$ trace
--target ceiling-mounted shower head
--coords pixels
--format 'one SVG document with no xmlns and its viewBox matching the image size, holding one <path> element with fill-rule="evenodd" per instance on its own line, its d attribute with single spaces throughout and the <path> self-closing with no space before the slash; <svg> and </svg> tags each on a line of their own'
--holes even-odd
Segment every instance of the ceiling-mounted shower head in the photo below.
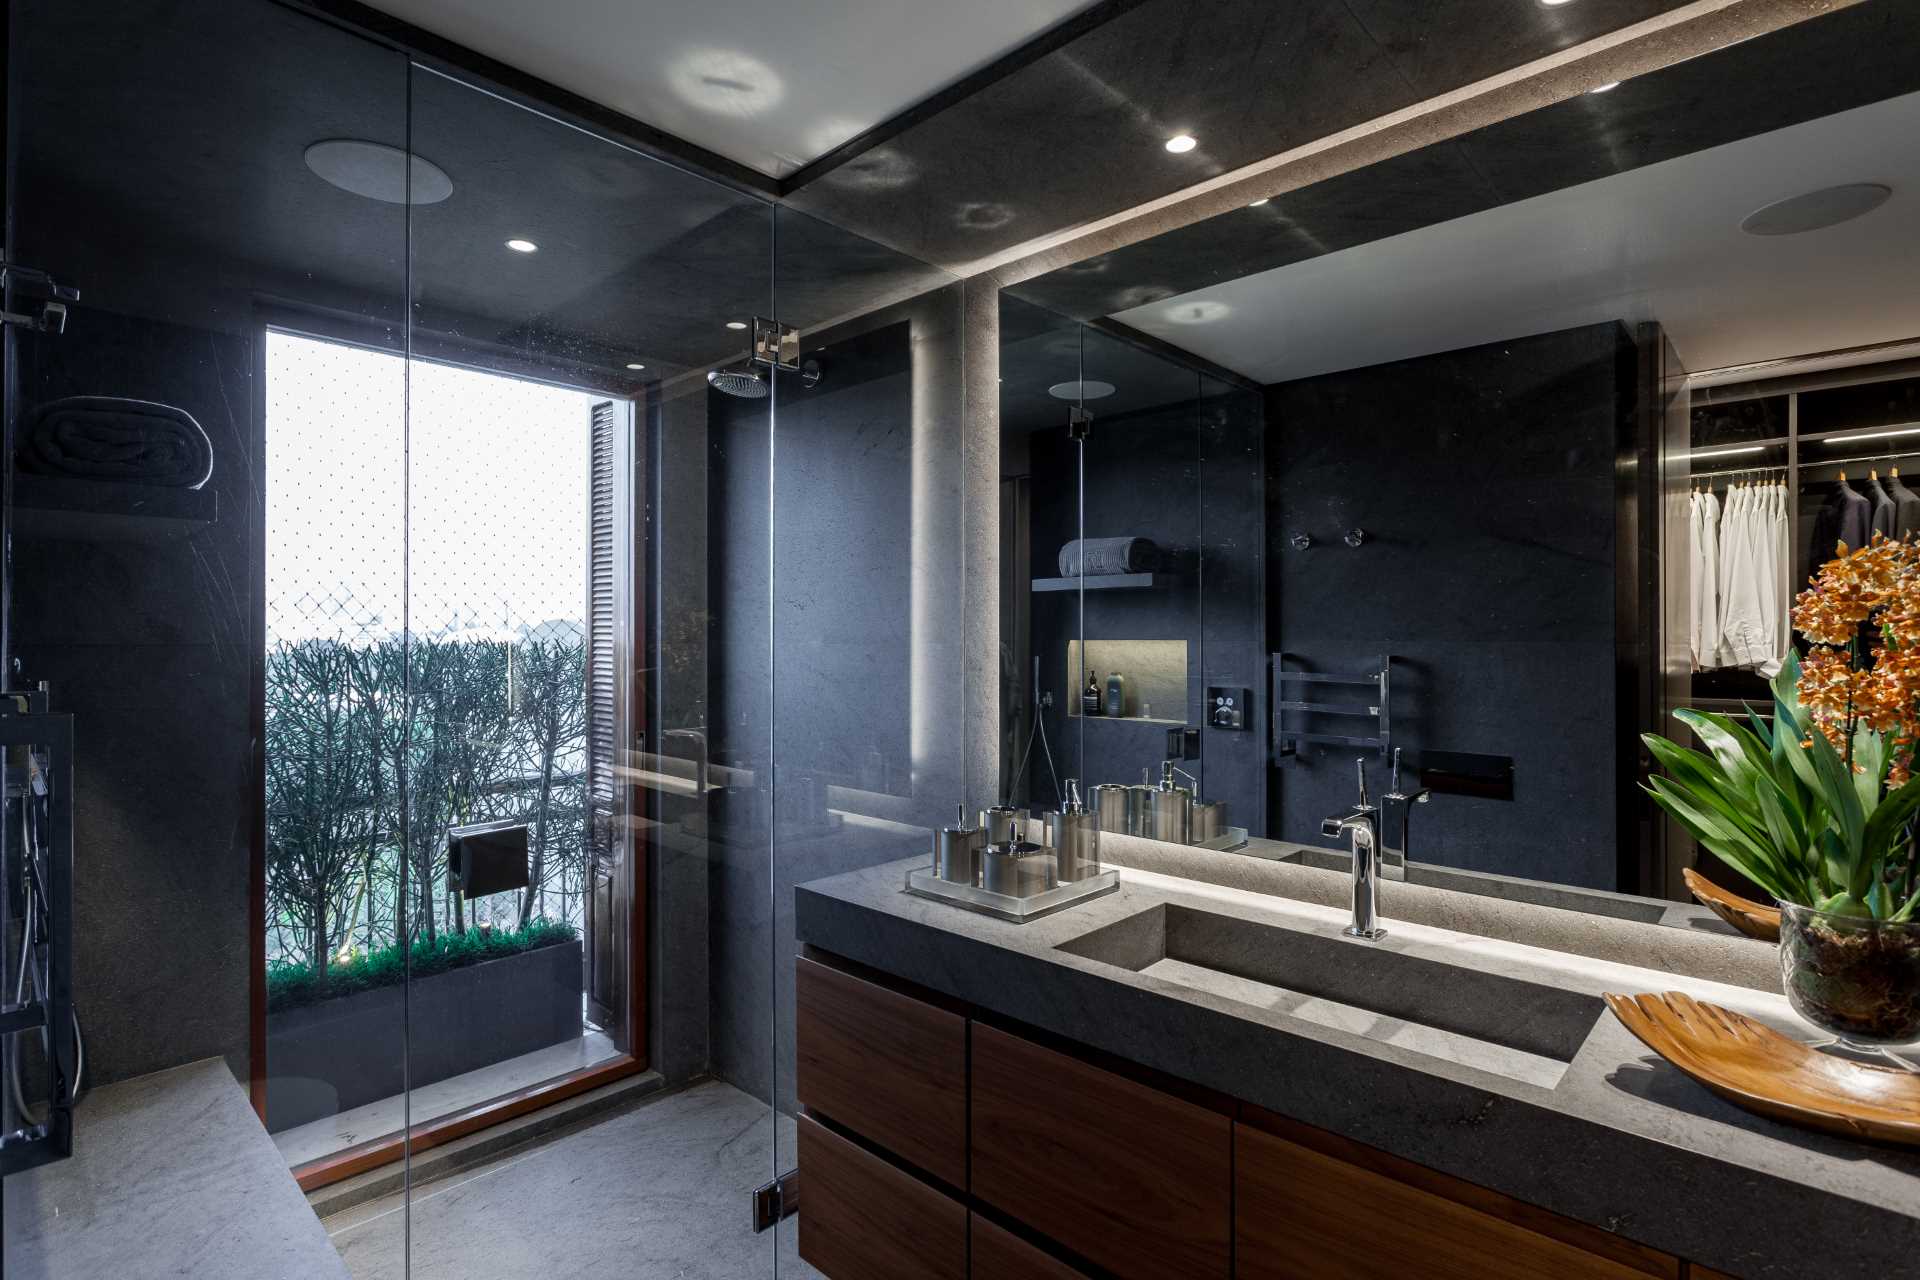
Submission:
<svg viewBox="0 0 1920 1280">
<path fill-rule="evenodd" d="M 766 398 L 769 393 L 768 384 L 756 368 L 713 370 L 708 372 L 707 381 L 712 388 L 724 394 L 740 398 L 751 399 Z"/>
</svg>

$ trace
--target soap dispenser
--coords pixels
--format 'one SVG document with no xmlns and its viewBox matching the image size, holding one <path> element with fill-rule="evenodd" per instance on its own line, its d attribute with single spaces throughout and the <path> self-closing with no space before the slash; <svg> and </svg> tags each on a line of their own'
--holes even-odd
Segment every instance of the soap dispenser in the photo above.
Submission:
<svg viewBox="0 0 1920 1280">
<path fill-rule="evenodd" d="M 1060 810 L 1046 814 L 1045 839 L 1055 856 L 1055 883 L 1060 884 L 1072 883 L 1098 874 L 1101 868 L 1099 851 L 1100 829 L 1097 817 L 1082 800 L 1077 779 L 1065 779 L 1066 797 Z"/>
</svg>

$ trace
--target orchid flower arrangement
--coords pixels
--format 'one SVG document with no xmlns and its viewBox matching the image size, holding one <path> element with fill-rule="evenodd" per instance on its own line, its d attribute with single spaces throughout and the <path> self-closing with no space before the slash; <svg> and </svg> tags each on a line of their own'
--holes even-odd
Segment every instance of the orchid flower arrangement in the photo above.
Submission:
<svg viewBox="0 0 1920 1280">
<path fill-rule="evenodd" d="M 1805 659 L 1792 654 L 1773 683 L 1772 721 L 1750 709 L 1744 719 L 1684 709 L 1675 713 L 1707 750 L 1694 751 L 1652 733 L 1642 739 L 1666 773 L 1645 785 L 1655 802 L 1709 850 L 1780 900 L 1828 912 L 1894 921 L 1911 921 L 1920 907 L 1920 866 L 1912 825 L 1920 804 L 1920 781 L 1913 778 L 1916 742 L 1920 742 L 1920 541 L 1875 536 L 1871 545 L 1850 553 L 1844 543 L 1797 599 L 1790 617 L 1808 645 Z"/>
</svg>

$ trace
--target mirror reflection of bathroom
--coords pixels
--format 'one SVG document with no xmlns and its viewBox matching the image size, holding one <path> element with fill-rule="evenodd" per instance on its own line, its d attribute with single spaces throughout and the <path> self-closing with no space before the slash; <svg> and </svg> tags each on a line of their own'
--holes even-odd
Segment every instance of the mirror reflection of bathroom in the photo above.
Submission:
<svg viewBox="0 0 1920 1280">
<path fill-rule="evenodd" d="M 1301 184 L 1244 176 L 1208 217 L 1033 273 L 1010 272 L 999 301 L 1003 494 L 1009 499 L 1002 621 L 1007 741 L 1039 741 L 1009 791 L 1045 808 L 1062 773 L 1089 789 L 1178 786 L 1196 813 L 1224 807 L 1225 846 L 1330 867 L 1347 865 L 1320 827 L 1358 800 L 1356 760 L 1376 798 L 1388 796 L 1387 872 L 1485 886 L 1475 875 L 1567 885 L 1595 909 L 1629 910 L 1608 893 L 1684 899 L 1683 870 L 1757 892 L 1658 816 L 1639 788 L 1649 769 L 1641 733 L 1686 737 L 1674 709 L 1730 711 L 1771 700 L 1767 682 L 1792 649 L 1791 597 L 1832 553 L 1842 501 L 1900 534 L 1920 420 L 1920 217 L 1908 191 L 1917 102 L 1873 15 L 1856 11 L 1578 94 L 1547 108 Z M 1809 79 L 1805 65 L 1843 47 L 1858 76 Z M 1109 830 L 1155 834 L 1121 805 Z"/>
</svg>

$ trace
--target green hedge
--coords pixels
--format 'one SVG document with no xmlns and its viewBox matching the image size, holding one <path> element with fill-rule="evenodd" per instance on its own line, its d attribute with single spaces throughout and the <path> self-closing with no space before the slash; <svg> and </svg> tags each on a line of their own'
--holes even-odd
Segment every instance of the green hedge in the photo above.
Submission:
<svg viewBox="0 0 1920 1280">
<path fill-rule="evenodd" d="M 268 965 L 268 1011 L 275 1012 L 404 982 L 410 969 L 398 943 L 329 964 L 325 986 L 320 985 L 310 965 L 294 961 L 274 961 Z M 422 978 L 490 960 L 574 941 L 579 932 L 569 923 L 541 918 L 530 921 L 524 928 L 483 930 L 475 928 L 462 933 L 441 934 L 431 941 L 418 939 L 411 948 L 411 977 Z"/>
</svg>

